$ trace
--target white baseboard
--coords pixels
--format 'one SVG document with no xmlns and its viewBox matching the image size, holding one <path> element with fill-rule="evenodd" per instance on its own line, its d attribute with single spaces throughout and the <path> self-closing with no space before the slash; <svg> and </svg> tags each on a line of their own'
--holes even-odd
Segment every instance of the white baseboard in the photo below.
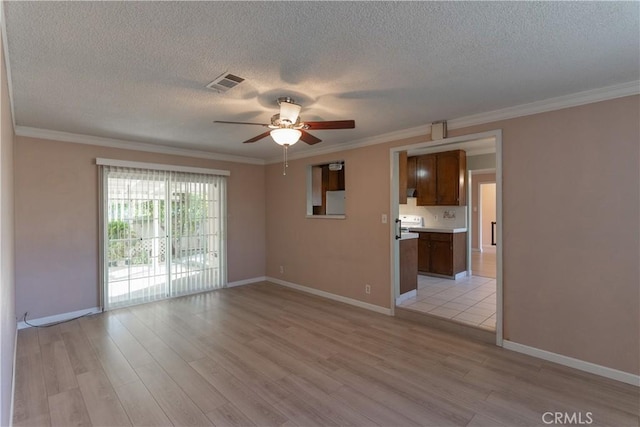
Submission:
<svg viewBox="0 0 640 427">
<path fill-rule="evenodd" d="M 640 387 L 640 376 L 589 362 L 555 353 L 506 340 L 503 340 L 503 348 L 535 357 L 590 373 Z"/>
<path fill-rule="evenodd" d="M 16 372 L 17 354 L 17 344 L 18 332 L 17 323 L 16 325 L 14 347 L 13 363 L 12 370 L 12 375 L 11 396 L 10 400 L 9 421 L 9 427 L 13 427 L 13 422 L 15 399 Z"/>
<path fill-rule="evenodd" d="M 413 290 L 400 295 L 401 296 L 397 297 L 395 301 L 397 305 L 408 299 L 415 297 L 417 294 L 417 290 Z"/>
<path fill-rule="evenodd" d="M 277 284 L 311 294 L 358 307 L 373 311 L 379 313 L 391 316 L 392 314 L 391 309 L 367 303 L 362 301 L 338 295 L 293 283 L 270 277 L 266 277 L 266 280 Z"/>
<path fill-rule="evenodd" d="M 458 280 L 465 277 L 469 276 L 468 271 L 463 271 L 458 273 L 454 276 L 454 280 Z"/>
<path fill-rule="evenodd" d="M 260 276 L 262 277 L 258 277 L 247 279 L 232 282 L 228 282 L 225 287 L 229 288 L 232 287 L 241 286 L 255 283 L 265 281 L 267 280 L 266 276 Z"/>
<path fill-rule="evenodd" d="M 78 310 L 73 312 L 63 313 L 55 315 L 34 319 L 27 320 L 29 323 L 36 326 L 46 325 L 52 323 L 64 321 L 68 320 L 85 315 L 92 314 L 97 314 L 103 312 L 101 307 L 86 308 L 88 309 Z M 31 327 L 32 326 L 26 324 L 23 320 L 18 323 L 18 330 L 19 330 Z"/>
</svg>

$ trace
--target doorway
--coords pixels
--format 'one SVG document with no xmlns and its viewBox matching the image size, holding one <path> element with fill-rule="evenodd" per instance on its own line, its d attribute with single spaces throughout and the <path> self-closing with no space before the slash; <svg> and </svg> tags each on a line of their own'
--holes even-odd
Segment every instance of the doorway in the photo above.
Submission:
<svg viewBox="0 0 640 427">
<path fill-rule="evenodd" d="M 495 199 L 496 195 L 496 188 L 495 181 L 491 183 L 480 183 L 479 202 L 480 207 L 479 212 L 480 215 L 479 220 L 480 224 L 479 228 L 480 251 L 482 252 L 493 248 L 496 244 L 495 240 L 496 210 L 496 203 Z"/>
<path fill-rule="evenodd" d="M 462 323 L 490 331 L 495 331 L 495 342 L 502 346 L 502 293 L 501 213 L 502 200 L 501 189 L 501 171 L 502 147 L 501 130 L 487 132 L 393 148 L 391 150 L 391 196 L 390 211 L 395 219 L 400 217 L 400 209 L 398 201 L 399 187 L 399 153 L 406 150 L 409 156 L 442 152 L 453 150 L 464 150 L 469 154 L 477 155 L 490 153 L 495 161 L 493 165 L 495 172 L 495 226 L 494 238 L 496 242 L 495 259 L 495 279 L 473 275 L 471 267 L 471 258 L 469 254 L 467 264 L 468 276 L 456 280 L 427 276 L 419 276 L 417 298 L 422 292 L 424 308 L 430 317 L 438 317 L 455 324 Z M 394 227 L 390 227 L 392 254 L 392 314 L 396 311 L 395 303 L 404 304 L 410 301 L 399 298 L 399 279 L 400 257 L 399 244 L 394 236 L 400 232 Z M 471 204 L 464 208 L 469 220 L 466 226 L 468 232 L 473 229 L 470 216 Z M 471 233 L 467 232 L 468 255 L 472 246 Z M 483 321 L 477 319 L 493 309 L 494 313 L 489 313 Z M 477 297 L 487 301 L 471 301 L 472 297 Z M 461 307 L 470 303 L 477 306 Z M 493 307 L 488 307 L 490 299 Z"/>
<path fill-rule="evenodd" d="M 470 263 L 472 276 L 496 278 L 497 234 L 497 218 L 495 169 L 486 169 L 484 170 L 474 170 L 469 173 L 471 185 L 470 197 L 471 251 Z"/>
</svg>

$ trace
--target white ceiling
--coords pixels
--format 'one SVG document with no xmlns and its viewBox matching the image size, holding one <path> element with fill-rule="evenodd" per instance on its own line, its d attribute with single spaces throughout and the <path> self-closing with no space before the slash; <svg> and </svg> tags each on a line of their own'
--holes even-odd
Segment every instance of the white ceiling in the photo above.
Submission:
<svg viewBox="0 0 640 427">
<path fill-rule="evenodd" d="M 640 79 L 639 2 L 150 2 L 38 2 L 4 1 L 4 22 L 16 125 L 43 129 L 265 159 L 279 158 L 281 149 L 269 138 L 248 145 L 241 142 L 267 130 L 256 126 L 213 124 L 213 120 L 267 122 L 277 110 L 276 97 L 288 95 L 302 105 L 302 120 L 356 119 L 356 129 L 315 131 L 311 133 L 324 140 L 314 148 L 344 145 L 382 134 L 425 125 L 436 120 L 457 118 Z M 242 84 L 222 95 L 204 87 L 225 71 L 247 79 Z M 293 154 L 315 149 L 301 142 L 290 148 Z"/>
</svg>

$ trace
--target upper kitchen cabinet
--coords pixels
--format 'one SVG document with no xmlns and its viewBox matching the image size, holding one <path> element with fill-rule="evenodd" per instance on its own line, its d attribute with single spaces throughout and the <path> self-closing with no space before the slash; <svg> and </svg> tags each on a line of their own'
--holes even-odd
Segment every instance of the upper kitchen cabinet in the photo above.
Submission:
<svg viewBox="0 0 640 427">
<path fill-rule="evenodd" d="M 343 166 L 342 168 L 336 170 L 332 170 L 329 165 L 322 165 L 322 181 L 323 191 L 334 191 L 345 190 L 345 174 Z"/>
<path fill-rule="evenodd" d="M 428 155 L 422 155 L 417 157 L 416 171 L 417 205 L 422 206 L 428 206 L 437 205 L 437 175 L 436 171 L 437 163 L 437 159 L 436 154 L 430 154 Z"/>
<path fill-rule="evenodd" d="M 417 158 L 416 156 L 412 156 L 407 158 L 406 174 L 407 174 L 407 189 L 410 191 L 415 192 L 417 185 L 416 180 Z"/>
<path fill-rule="evenodd" d="M 399 169 L 398 167 L 399 175 L 399 204 L 407 204 L 407 197 L 415 197 L 416 189 L 417 185 L 416 180 L 416 172 L 417 156 L 407 157 L 407 151 L 399 152 Z"/>
<path fill-rule="evenodd" d="M 466 206 L 466 153 L 462 150 L 454 150 L 440 153 L 418 156 L 416 176 L 417 184 L 417 205 L 424 206 Z"/>
<path fill-rule="evenodd" d="M 466 165 L 466 153 L 461 150 L 457 150 L 437 154 L 437 200 L 439 205 L 454 206 L 462 206 L 466 205 L 466 186 L 465 186 L 467 170 Z"/>
<path fill-rule="evenodd" d="M 407 172 L 407 152 L 402 150 L 399 154 L 398 166 L 399 184 L 398 200 L 399 204 L 407 204 L 407 186 L 408 188 L 407 179 L 408 179 Z"/>
</svg>

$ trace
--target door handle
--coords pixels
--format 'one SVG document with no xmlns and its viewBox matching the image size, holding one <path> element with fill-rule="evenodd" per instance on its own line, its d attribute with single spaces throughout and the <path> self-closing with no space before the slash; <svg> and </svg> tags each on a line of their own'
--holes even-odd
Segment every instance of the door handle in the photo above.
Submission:
<svg viewBox="0 0 640 427">
<path fill-rule="evenodd" d="M 396 220 L 395 218 L 395 222 L 397 225 L 397 232 L 395 236 L 396 241 L 397 240 L 401 239 L 401 228 L 402 228 L 401 224 L 401 220 L 397 218 Z"/>
</svg>

